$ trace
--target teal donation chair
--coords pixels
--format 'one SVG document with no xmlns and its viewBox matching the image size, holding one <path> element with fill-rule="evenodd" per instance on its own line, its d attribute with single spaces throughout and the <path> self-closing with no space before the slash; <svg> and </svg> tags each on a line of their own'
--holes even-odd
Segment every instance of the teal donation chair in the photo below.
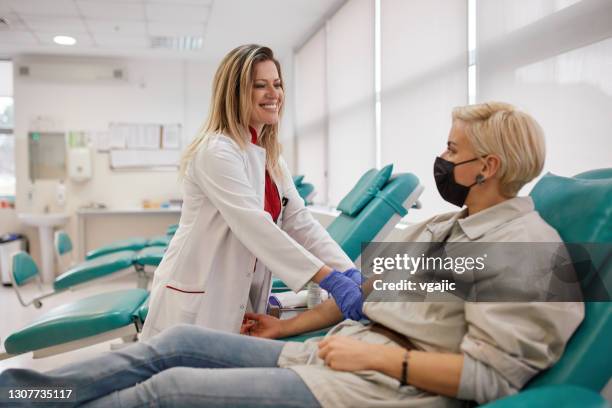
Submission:
<svg viewBox="0 0 612 408">
<path fill-rule="evenodd" d="M 178 228 L 178 224 L 173 224 L 169 226 L 166 231 L 166 235 L 170 237 L 174 236 Z"/>
<path fill-rule="evenodd" d="M 148 238 L 134 237 L 115 241 L 107 245 L 91 250 L 86 253 L 85 259 L 88 260 L 100 257 L 111 253 L 123 251 L 138 251 L 146 247 L 157 246 L 167 247 L 178 227 L 178 224 L 172 224 L 167 229 L 165 234 Z M 55 231 L 54 243 L 54 247 L 56 259 L 61 263 L 64 255 L 72 251 L 73 247 L 71 239 L 67 232 L 63 230 Z"/>
<path fill-rule="evenodd" d="M 327 228 L 330 235 L 340 246 L 353 262 L 359 265 L 362 244 L 373 241 L 382 241 L 393 229 L 410 208 L 420 208 L 418 200 L 424 189 L 416 176 L 410 173 L 403 173 L 392 175 L 393 165 L 389 164 L 381 169 L 371 169 L 362 176 L 353 188 L 340 202 L 336 208 L 341 212 Z M 289 290 L 281 280 L 274 278 L 272 288 L 273 293 L 285 292 Z"/>
<path fill-rule="evenodd" d="M 25 307 L 33 305 L 37 308 L 42 307 L 42 300 L 59 293 L 96 280 L 108 277 L 112 275 L 117 277 L 119 272 L 133 272 L 134 258 L 137 252 L 129 250 L 109 254 L 71 266 L 64 272 L 53 280 L 53 288 L 49 291 L 44 292 L 37 266 L 29 255 L 24 252 L 20 252 L 13 255 L 11 263 L 11 280 L 16 294 L 21 305 Z M 27 299 L 24 290 L 26 285 L 37 283 L 39 293 Z M 146 285 L 147 278 L 142 268 L 135 267 L 139 285 Z"/>
<path fill-rule="evenodd" d="M 127 250 L 137 251 L 150 246 L 168 246 L 173 234 L 172 235 L 166 234 L 164 235 L 157 236 L 150 238 L 129 238 L 116 241 L 104 246 L 87 252 L 86 257 L 87 260 L 92 259 L 109 254 L 110 253 Z"/>
<path fill-rule="evenodd" d="M 612 377 L 612 353 L 610 348 L 612 333 L 612 169 L 600 169 L 579 174 L 571 178 L 557 176 L 549 173 L 538 182 L 530 194 L 541 217 L 557 230 L 569 249 L 582 243 L 591 263 L 588 268 L 580 268 L 576 257 L 577 272 L 585 298 L 585 318 L 569 341 L 563 354 L 558 362 L 532 379 L 519 394 L 486 404 L 486 408 L 509 408 L 542 406 L 603 408 L 611 406 L 599 394 Z M 290 341 L 304 341 L 313 337 L 325 336 L 327 328 L 284 339 Z M 584 257 L 584 252 L 570 251 L 570 255 Z"/>
<path fill-rule="evenodd" d="M 140 330 L 144 321 L 149 293 L 143 287 L 97 294 L 51 309 L 22 329 L 8 336 L 4 342 L 4 353 L 0 353 L 0 360 L 24 353 L 33 352 L 34 358 L 42 358 L 118 338 L 131 341 Z M 19 285 L 36 278 L 39 272 L 35 263 L 29 255 L 24 252 L 13 255 L 15 280 Z M 149 247 L 135 254 L 132 259 L 133 264 L 141 268 L 158 265 L 163 257 L 165 247 Z"/>
<path fill-rule="evenodd" d="M 298 193 L 304 201 L 304 205 L 308 205 L 312 204 L 312 200 L 316 194 L 315 190 L 314 185 L 310 183 L 304 182 L 304 175 L 293 175 L 293 181 L 298 192 Z"/>
<path fill-rule="evenodd" d="M 498 400 L 486 406 L 492 408 L 505 408 L 543 406 L 568 407 L 606 407 L 610 406 L 599 394 L 612 377 L 612 351 L 610 347 L 612 332 L 612 168 L 589 171 L 570 178 L 547 174 L 539 181 L 530 194 L 540 215 L 557 230 L 564 241 L 569 244 L 570 254 L 577 264 L 576 269 L 585 297 L 585 318 L 568 343 L 562 357 L 555 365 L 536 376 L 518 395 Z M 585 269 L 578 264 L 577 255 L 584 257 L 585 252 L 572 251 L 573 244 L 583 244 L 591 265 Z"/>
<path fill-rule="evenodd" d="M 72 242 L 68 234 L 64 231 L 55 231 L 54 242 L 54 248 L 55 258 L 62 272 L 54 281 L 54 291 L 59 291 L 112 275 L 116 277 L 116 272 L 128 270 L 130 266 L 134 266 L 137 273 L 138 287 L 146 288 L 149 278 L 133 259 L 139 251 L 154 247 L 166 248 L 173 236 L 168 234 L 147 239 L 145 246 L 141 246 L 137 239 L 120 241 L 126 243 L 123 250 L 112 250 L 108 247 L 105 254 L 101 248 L 98 254 L 80 263 L 67 262 L 66 258 L 71 256 L 73 248 Z M 114 249 L 122 247 L 117 244 Z M 127 245 L 130 241 L 134 245 Z"/>
<path fill-rule="evenodd" d="M 24 306 L 33 305 L 38 308 L 42 307 L 42 300 L 64 291 L 105 279 L 118 277 L 124 273 L 134 273 L 137 278 L 137 287 L 147 289 L 150 278 L 150 271 L 145 267 L 151 265 L 138 262 L 147 254 L 153 252 L 162 254 L 166 250 L 166 245 L 157 245 L 146 247 L 139 251 L 131 250 L 126 250 L 108 253 L 80 263 L 67 264 L 65 261 L 66 255 L 72 251 L 72 243 L 68 235 L 63 231 L 56 231 L 55 236 L 55 250 L 56 260 L 63 272 L 53 280 L 53 289 L 44 293 L 37 268 L 33 260 L 25 253 L 19 254 L 13 258 L 11 275 L 13 286 L 19 301 Z M 38 294 L 28 299 L 23 291 L 25 286 L 32 283 L 37 283 L 39 290 Z"/>
</svg>

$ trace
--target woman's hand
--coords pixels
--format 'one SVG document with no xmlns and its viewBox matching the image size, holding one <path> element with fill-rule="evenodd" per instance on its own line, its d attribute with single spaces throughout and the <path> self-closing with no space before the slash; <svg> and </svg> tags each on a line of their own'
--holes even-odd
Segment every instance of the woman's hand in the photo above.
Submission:
<svg viewBox="0 0 612 408">
<path fill-rule="evenodd" d="M 264 314 L 246 313 L 244 317 L 240 332 L 242 334 L 258 337 L 273 339 L 283 337 L 282 326 L 282 320 L 272 316 Z"/>
<path fill-rule="evenodd" d="M 331 336 L 318 343 L 319 349 L 318 356 L 325 361 L 325 364 L 332 369 L 342 371 L 355 371 L 375 369 L 374 360 L 380 356 L 382 345 L 371 344 L 348 337 L 344 336 Z"/>
</svg>

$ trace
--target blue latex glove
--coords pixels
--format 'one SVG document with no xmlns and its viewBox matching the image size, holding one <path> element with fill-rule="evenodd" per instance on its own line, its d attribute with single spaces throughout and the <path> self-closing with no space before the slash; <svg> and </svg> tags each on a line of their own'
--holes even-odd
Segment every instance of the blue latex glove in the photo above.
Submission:
<svg viewBox="0 0 612 408">
<path fill-rule="evenodd" d="M 356 268 L 352 268 L 342 272 L 342 273 L 356 283 L 360 288 L 363 282 L 363 278 L 361 272 L 357 269 Z"/>
<path fill-rule="evenodd" d="M 331 294 L 342 313 L 345 318 L 359 321 L 364 317 L 362 313 L 363 299 L 361 289 L 353 280 L 342 273 L 335 270 L 320 281 L 319 286 Z"/>
</svg>

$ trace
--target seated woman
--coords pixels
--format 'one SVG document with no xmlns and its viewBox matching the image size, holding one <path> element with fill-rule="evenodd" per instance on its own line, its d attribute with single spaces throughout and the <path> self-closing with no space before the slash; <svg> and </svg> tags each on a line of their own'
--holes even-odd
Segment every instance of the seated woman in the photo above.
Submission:
<svg viewBox="0 0 612 408">
<path fill-rule="evenodd" d="M 364 302 L 362 310 L 369 323 L 344 320 L 336 302 L 332 299 L 292 319 L 281 320 L 265 315 L 247 314 L 241 332 L 250 336 L 223 333 L 187 325 L 176 326 L 144 342 L 80 363 L 73 364 L 42 374 L 31 370 L 9 369 L 0 374 L 0 390 L 28 386 L 40 388 L 63 387 L 74 389 L 75 403 L 94 407 L 177 406 L 295 406 L 353 407 L 460 406 L 468 399 L 482 403 L 518 392 L 534 375 L 555 363 L 561 355 L 568 340 L 583 318 L 584 311 L 582 302 L 487 302 Z M 520 188 L 539 174 L 544 162 L 544 141 L 539 125 L 529 116 L 502 102 L 455 108 L 446 152 L 436 160 L 434 173 L 438 189 L 445 200 L 464 208 L 458 212 L 437 216 L 407 229 L 405 240 L 420 242 L 561 242 L 558 234 L 538 216 L 529 197 L 515 197 Z M 312 339 L 304 343 L 270 340 L 330 326 L 339 322 L 325 338 Z M 542 254 L 541 265 L 553 262 Z"/>
</svg>

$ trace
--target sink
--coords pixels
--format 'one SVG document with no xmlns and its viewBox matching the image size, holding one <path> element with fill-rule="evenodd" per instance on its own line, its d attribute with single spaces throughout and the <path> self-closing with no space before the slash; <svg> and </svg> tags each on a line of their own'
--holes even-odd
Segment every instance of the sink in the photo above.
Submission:
<svg viewBox="0 0 612 408">
<path fill-rule="evenodd" d="M 21 222 L 29 226 L 37 227 L 39 230 L 39 235 L 42 267 L 41 274 L 42 281 L 46 283 L 53 282 L 55 278 L 54 265 L 54 227 L 62 226 L 68 222 L 70 216 L 65 213 L 22 213 L 17 216 Z"/>
<path fill-rule="evenodd" d="M 65 213 L 22 213 L 17 215 L 20 221 L 27 225 L 37 227 L 53 227 L 65 225 L 69 218 L 69 215 Z"/>
</svg>

